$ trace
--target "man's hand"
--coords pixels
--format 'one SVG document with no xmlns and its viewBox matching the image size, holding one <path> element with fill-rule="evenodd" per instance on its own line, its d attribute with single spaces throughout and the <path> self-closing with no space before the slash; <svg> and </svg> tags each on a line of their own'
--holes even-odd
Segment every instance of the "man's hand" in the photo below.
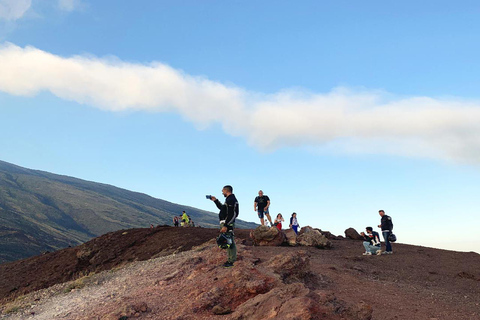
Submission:
<svg viewBox="0 0 480 320">
<path fill-rule="evenodd" d="M 365 233 L 363 232 L 361 232 L 360 235 L 365 236 Z"/>
<path fill-rule="evenodd" d="M 225 226 L 221 228 L 220 232 L 223 233 L 227 232 L 228 228 L 227 230 L 227 226 L 226 228 Z"/>
<path fill-rule="evenodd" d="M 378 228 L 381 228 L 381 225 L 378 225 Z"/>
<path fill-rule="evenodd" d="M 218 199 L 216 197 L 212 196 L 211 195 L 211 199 L 212 201 L 216 201 Z"/>
</svg>

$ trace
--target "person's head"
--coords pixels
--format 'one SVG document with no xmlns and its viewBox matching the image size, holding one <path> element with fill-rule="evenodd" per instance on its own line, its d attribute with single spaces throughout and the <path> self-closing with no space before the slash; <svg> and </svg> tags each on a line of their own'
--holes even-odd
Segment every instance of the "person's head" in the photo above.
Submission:
<svg viewBox="0 0 480 320">
<path fill-rule="evenodd" d="M 371 227 L 366 227 L 366 232 L 370 234 L 373 232 L 373 228 Z"/>
<path fill-rule="evenodd" d="M 263 191 L 261 190 L 259 190 L 258 194 L 261 198 L 263 195 Z"/>
<path fill-rule="evenodd" d="M 294 212 L 293 214 L 292 212 L 292 217 L 295 218 L 296 218 L 297 214 Z"/>
<path fill-rule="evenodd" d="M 283 217 L 281 213 L 280 212 L 277 216 L 277 220 L 278 219 L 284 218 Z"/>
<path fill-rule="evenodd" d="M 187 212 L 183 211 L 183 215 L 184 214 Z"/>
<path fill-rule="evenodd" d="M 233 187 L 229 185 L 225 185 L 227 186 L 224 186 L 222 190 L 222 194 L 226 197 L 233 193 Z"/>
<path fill-rule="evenodd" d="M 382 218 L 385 214 L 384 210 L 379 210 L 379 214 Z"/>
</svg>

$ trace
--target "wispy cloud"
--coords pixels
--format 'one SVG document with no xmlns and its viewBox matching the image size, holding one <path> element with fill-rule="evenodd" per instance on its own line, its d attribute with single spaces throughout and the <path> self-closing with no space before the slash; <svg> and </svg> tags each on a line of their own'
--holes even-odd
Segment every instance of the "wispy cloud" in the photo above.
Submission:
<svg viewBox="0 0 480 320">
<path fill-rule="evenodd" d="M 190 75 L 161 63 L 139 64 L 124 62 L 117 59 L 103 59 L 86 56 L 62 57 L 31 47 L 22 48 L 11 44 L 4 44 L 0 49 L 0 90 L 14 95 L 33 96 L 42 91 L 48 91 L 61 98 L 111 111 L 136 110 L 154 112 L 175 111 L 201 128 L 213 123 L 220 123 L 228 134 L 245 137 L 249 143 L 263 150 L 270 150 L 286 146 L 312 146 L 335 152 L 374 153 L 385 153 L 413 157 L 424 157 L 465 162 L 480 163 L 480 102 L 458 98 L 415 97 L 397 98 L 384 92 L 369 90 L 355 91 L 340 87 L 327 93 L 310 93 L 288 90 L 268 95 Z"/>
<path fill-rule="evenodd" d="M 74 11 L 82 6 L 82 4 L 81 0 L 58 0 L 58 5 L 60 9 L 69 12 Z"/>
<path fill-rule="evenodd" d="M 20 19 L 30 8 L 32 4 L 31 0 L 0 0 L 0 20 L 13 21 Z"/>
</svg>

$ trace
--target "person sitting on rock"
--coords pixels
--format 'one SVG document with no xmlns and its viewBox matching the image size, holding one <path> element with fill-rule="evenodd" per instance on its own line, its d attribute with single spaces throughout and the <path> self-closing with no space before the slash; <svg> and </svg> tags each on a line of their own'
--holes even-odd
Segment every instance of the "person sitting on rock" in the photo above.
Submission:
<svg viewBox="0 0 480 320">
<path fill-rule="evenodd" d="M 297 214 L 294 212 L 291 217 L 290 219 L 290 223 L 289 227 L 293 229 L 295 233 L 295 234 L 299 234 L 298 233 L 299 226 L 297 218 Z"/>
<path fill-rule="evenodd" d="M 373 231 L 373 227 L 366 227 L 366 230 L 367 234 L 361 231 L 361 235 L 365 238 L 363 244 L 366 251 L 362 254 L 364 255 L 370 255 L 374 254 L 379 255 L 381 254 L 381 245 L 379 235 L 377 232 Z"/>
<path fill-rule="evenodd" d="M 276 226 L 278 230 L 282 230 L 282 222 L 284 222 L 284 219 L 281 213 L 279 213 L 274 221 L 274 225 Z"/>
</svg>

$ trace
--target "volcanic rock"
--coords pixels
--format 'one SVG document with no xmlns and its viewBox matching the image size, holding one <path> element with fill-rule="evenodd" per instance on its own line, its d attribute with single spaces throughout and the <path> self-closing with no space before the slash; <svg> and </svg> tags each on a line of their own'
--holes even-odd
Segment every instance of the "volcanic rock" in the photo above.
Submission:
<svg viewBox="0 0 480 320">
<path fill-rule="evenodd" d="M 345 230 L 345 234 L 346 238 L 356 240 L 363 240 L 364 238 L 353 228 L 349 228 Z"/>
<path fill-rule="evenodd" d="M 251 231 L 250 235 L 255 245 L 264 246 L 279 246 L 283 244 L 285 240 L 285 234 L 281 231 L 274 227 L 268 227 L 262 225 Z"/>
<path fill-rule="evenodd" d="M 232 319 L 237 320 L 245 320 L 284 319 L 296 319 L 300 320 L 319 319 L 338 319 L 338 317 L 333 315 L 329 308 L 320 304 L 313 293 L 301 283 L 295 283 L 276 288 L 263 295 L 258 295 L 239 306 L 232 315 Z"/>
<path fill-rule="evenodd" d="M 296 242 L 297 236 L 293 229 L 289 229 L 284 232 L 285 234 L 286 240 L 288 244 L 292 246 L 296 246 L 297 244 L 297 240 Z"/>
<path fill-rule="evenodd" d="M 317 230 L 314 229 L 310 227 L 303 227 L 297 238 L 297 243 L 303 246 L 311 246 L 319 248 L 330 248 L 332 247 L 332 243 L 323 235 Z"/>
<path fill-rule="evenodd" d="M 279 274 L 283 281 L 288 283 L 293 281 L 302 282 L 309 270 L 309 265 L 310 261 L 305 251 L 301 250 L 297 252 L 290 252 L 285 254 L 277 255 L 273 257 L 268 261 L 268 265 L 275 273 Z"/>
</svg>

